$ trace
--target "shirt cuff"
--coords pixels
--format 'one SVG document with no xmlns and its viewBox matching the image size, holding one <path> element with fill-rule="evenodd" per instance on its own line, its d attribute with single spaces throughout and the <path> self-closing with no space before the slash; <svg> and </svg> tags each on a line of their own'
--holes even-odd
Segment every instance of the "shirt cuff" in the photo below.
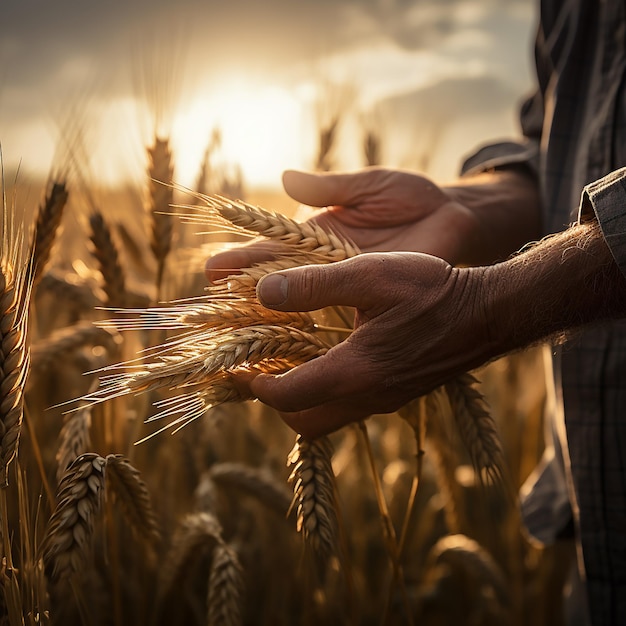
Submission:
<svg viewBox="0 0 626 626">
<path fill-rule="evenodd" d="M 529 172 L 536 175 L 538 171 L 538 146 L 534 141 L 522 142 L 503 141 L 482 146 L 464 160 L 461 169 L 461 175 L 471 175 L 490 170 L 513 166 L 519 166 L 526 167 Z"/>
<path fill-rule="evenodd" d="M 583 191 L 578 216 L 579 223 L 596 218 L 599 224 L 605 240 L 622 273 L 626 276 L 626 168 L 621 168 L 586 186 Z"/>
</svg>

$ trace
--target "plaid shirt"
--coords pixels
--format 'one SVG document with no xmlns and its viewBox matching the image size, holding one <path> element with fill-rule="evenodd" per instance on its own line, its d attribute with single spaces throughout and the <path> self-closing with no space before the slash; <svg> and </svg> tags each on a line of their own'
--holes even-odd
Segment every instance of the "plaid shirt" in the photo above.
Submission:
<svg viewBox="0 0 626 626">
<path fill-rule="evenodd" d="M 482 148 L 467 160 L 462 170 L 467 173 L 520 162 L 536 170 L 542 191 L 545 233 L 561 231 L 586 211 L 594 210 L 608 244 L 622 271 L 626 274 L 626 168 L 626 117 L 626 7 L 623 0 L 542 0 L 535 52 L 538 90 L 522 107 L 521 118 L 524 141 L 493 144 Z M 626 625 L 626 319 L 592 327 L 555 352 L 554 367 L 557 405 L 555 430 L 560 439 L 582 556 L 590 618 L 594 625 Z M 558 518 L 554 511 L 546 511 L 544 518 Z"/>
</svg>

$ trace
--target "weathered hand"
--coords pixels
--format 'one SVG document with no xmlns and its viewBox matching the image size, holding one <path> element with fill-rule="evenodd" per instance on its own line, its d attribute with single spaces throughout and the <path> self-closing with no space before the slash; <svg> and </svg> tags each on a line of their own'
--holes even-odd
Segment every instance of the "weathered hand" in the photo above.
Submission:
<svg viewBox="0 0 626 626">
<path fill-rule="evenodd" d="M 329 173 L 319 174 L 291 171 L 284 172 L 283 181 L 285 189 L 290 196 L 306 205 L 326 208 L 316 213 L 311 219 L 331 230 L 342 234 L 358 246 L 363 252 L 382 251 L 412 251 L 433 254 L 454 263 L 458 261 L 464 247 L 471 244 L 476 227 L 474 214 L 427 178 L 412 172 L 379 168 L 367 168 L 354 173 Z M 217 255 L 208 260 L 206 268 L 209 280 L 213 281 L 238 268 L 271 258 L 267 245 L 253 243 Z"/>
<path fill-rule="evenodd" d="M 456 375 L 484 362 L 488 341 L 486 325 L 479 310 L 480 270 L 455 269 L 439 258 L 417 253 L 370 253 L 330 265 L 301 267 L 269 275 L 260 281 L 257 292 L 262 303 L 271 308 L 286 311 L 307 311 L 333 305 L 346 305 L 356 308 L 355 329 L 351 336 L 323 356 L 302 365 L 281 376 L 259 375 L 247 383 L 252 394 L 281 412 L 284 420 L 309 439 L 333 431 L 350 422 L 362 419 L 374 413 L 392 412 L 410 400 L 431 390 Z"/>
</svg>

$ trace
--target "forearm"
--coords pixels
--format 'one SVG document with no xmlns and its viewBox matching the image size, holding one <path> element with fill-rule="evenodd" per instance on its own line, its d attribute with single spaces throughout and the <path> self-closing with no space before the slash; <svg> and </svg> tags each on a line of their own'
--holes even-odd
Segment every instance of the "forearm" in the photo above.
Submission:
<svg viewBox="0 0 626 626">
<path fill-rule="evenodd" d="M 474 217 L 474 226 L 460 249 L 457 264 L 468 266 L 485 265 L 504 260 L 517 251 L 528 242 L 537 240 L 541 235 L 541 204 L 538 187 L 534 178 L 521 169 L 498 170 L 460 179 L 452 185 L 445 187 L 445 192 L 460 204 L 469 209 Z"/>
<path fill-rule="evenodd" d="M 504 262 L 489 267 L 472 270 L 481 273 L 480 280 L 484 290 L 485 306 L 492 352 L 501 354 L 521 348 L 551 337 L 558 337 L 586 325 L 626 315 L 626 280 L 615 262 L 596 222 L 571 227 L 566 231 L 543 240 L 530 249 Z"/>
</svg>

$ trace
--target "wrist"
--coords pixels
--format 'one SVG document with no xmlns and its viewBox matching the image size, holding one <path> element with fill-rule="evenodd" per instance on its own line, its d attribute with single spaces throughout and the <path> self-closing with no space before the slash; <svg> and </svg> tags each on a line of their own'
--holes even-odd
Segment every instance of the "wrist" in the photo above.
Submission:
<svg viewBox="0 0 626 626">
<path fill-rule="evenodd" d="M 469 232 L 461 252 L 460 265 L 485 265 L 506 259 L 528 242 L 538 239 L 541 231 L 540 208 L 540 200 L 537 186 L 533 178 L 527 173 L 515 169 L 490 171 L 460 179 L 452 185 L 445 187 L 445 191 L 452 201 L 461 205 L 474 216 L 472 221 L 467 220 Z"/>
<path fill-rule="evenodd" d="M 624 316 L 626 312 L 626 282 L 602 236 L 599 226 L 595 223 L 574 226 L 562 233 L 546 238 L 528 250 L 506 261 L 482 269 L 479 299 L 483 302 L 488 331 L 488 348 L 494 357 L 546 340 L 561 340 L 574 330 L 589 324 Z"/>
</svg>

